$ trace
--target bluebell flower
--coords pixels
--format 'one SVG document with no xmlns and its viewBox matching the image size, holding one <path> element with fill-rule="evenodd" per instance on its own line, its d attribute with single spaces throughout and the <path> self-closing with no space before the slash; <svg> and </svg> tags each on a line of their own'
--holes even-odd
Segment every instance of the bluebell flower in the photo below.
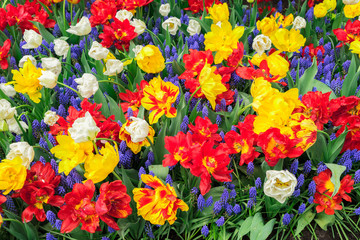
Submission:
<svg viewBox="0 0 360 240">
<path fill-rule="evenodd" d="M 298 214 L 302 214 L 306 209 L 306 207 L 305 203 L 303 203 L 299 206 L 298 210 Z"/>
<path fill-rule="evenodd" d="M 51 233 L 46 233 L 46 240 L 57 240 L 56 236 L 55 238 Z"/>
<path fill-rule="evenodd" d="M 298 163 L 299 165 L 298 159 L 295 159 L 291 165 L 290 170 L 291 173 L 295 175 L 297 173 L 298 167 Z"/>
<path fill-rule="evenodd" d="M 222 226 L 225 222 L 225 220 L 223 216 L 221 217 L 215 222 L 218 227 Z"/>
<path fill-rule="evenodd" d="M 254 166 L 253 162 L 250 162 L 247 167 L 247 173 L 248 175 L 252 175 L 254 172 Z"/>
<path fill-rule="evenodd" d="M 51 225 L 55 225 L 56 219 L 56 214 L 50 210 L 49 209 L 46 213 L 46 218 L 49 222 Z"/>
<path fill-rule="evenodd" d="M 296 188 L 300 188 L 304 183 L 305 178 L 303 174 L 300 174 L 298 178 L 297 179 L 297 184 Z"/>
<path fill-rule="evenodd" d="M 311 165 L 311 160 L 307 160 L 304 165 L 303 172 L 305 175 L 309 174 L 311 170 L 312 164 Z"/>
<path fill-rule="evenodd" d="M 204 225 L 201 230 L 202 235 L 206 237 L 207 237 L 209 233 L 209 229 L 208 229 L 207 225 Z"/>
<path fill-rule="evenodd" d="M 229 198 L 229 193 L 227 189 L 224 189 L 224 190 L 221 196 L 220 200 L 222 203 L 223 204 L 227 202 Z"/>
<path fill-rule="evenodd" d="M 205 206 L 208 207 L 210 207 L 213 203 L 213 196 L 210 196 L 206 201 L 206 202 Z"/>
<path fill-rule="evenodd" d="M 204 106 L 202 110 L 202 116 L 203 118 L 208 117 L 208 110 L 206 106 Z"/>
<path fill-rule="evenodd" d="M 293 216 L 292 214 L 286 213 L 285 213 L 283 217 L 283 218 L 282 222 L 284 226 L 285 224 L 285 226 L 289 224 L 290 223 Z"/>
<path fill-rule="evenodd" d="M 234 215 L 235 214 L 239 214 L 241 212 L 241 208 L 239 204 L 235 204 L 233 208 Z"/>
<path fill-rule="evenodd" d="M 355 184 L 359 183 L 360 181 L 360 170 L 358 170 L 355 172 L 354 179 Z"/>
<path fill-rule="evenodd" d="M 165 182 L 171 186 L 173 185 L 173 181 L 170 174 L 168 174 L 165 181 L 167 181 Z"/>
<path fill-rule="evenodd" d="M 148 222 L 146 222 L 145 225 L 145 231 L 150 238 L 153 239 L 155 238 L 154 233 L 153 235 L 151 224 Z"/>
<path fill-rule="evenodd" d="M 62 222 L 61 220 L 57 219 L 55 222 L 55 227 L 57 230 L 61 230 Z"/>
<path fill-rule="evenodd" d="M 327 166 L 322 162 L 321 161 L 318 165 L 317 174 L 318 174 L 326 170 L 327 168 Z"/>
<path fill-rule="evenodd" d="M 199 211 L 203 211 L 206 204 L 206 202 L 202 194 L 200 194 L 197 200 L 197 207 Z"/>
<path fill-rule="evenodd" d="M 315 194 L 316 190 L 316 184 L 314 180 L 313 180 L 309 183 L 308 190 L 308 194 L 309 196 L 313 196 Z"/>
<path fill-rule="evenodd" d="M 16 207 L 14 203 L 12 198 L 8 195 L 6 195 L 7 201 L 5 202 L 7 210 L 11 212 L 16 213 L 18 212 Z"/>
<path fill-rule="evenodd" d="M 197 195 L 199 191 L 198 188 L 194 187 L 191 189 L 191 193 L 195 195 Z"/>
<path fill-rule="evenodd" d="M 354 213 L 357 215 L 360 215 L 360 207 L 356 209 L 355 209 Z"/>
<path fill-rule="evenodd" d="M 259 189 L 262 187 L 262 182 L 260 177 L 258 177 L 255 181 L 255 186 L 258 190 Z"/>
<path fill-rule="evenodd" d="M 221 209 L 222 211 L 223 205 L 220 201 L 216 201 L 214 204 L 213 211 L 215 215 L 219 213 L 220 213 Z"/>
<path fill-rule="evenodd" d="M 252 197 L 255 201 L 257 193 L 257 192 L 255 187 L 251 187 L 249 190 L 249 195 L 251 199 Z"/>
<path fill-rule="evenodd" d="M 314 198 L 315 197 L 311 196 L 308 198 L 308 202 L 311 204 L 313 204 Z"/>
<path fill-rule="evenodd" d="M 300 194 L 300 189 L 296 189 L 293 193 L 294 198 L 295 197 L 298 197 Z"/>
</svg>

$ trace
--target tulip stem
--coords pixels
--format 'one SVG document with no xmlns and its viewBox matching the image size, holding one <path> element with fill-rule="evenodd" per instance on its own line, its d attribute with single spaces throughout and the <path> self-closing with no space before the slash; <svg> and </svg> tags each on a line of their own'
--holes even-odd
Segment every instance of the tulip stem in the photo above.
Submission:
<svg viewBox="0 0 360 240">
<path fill-rule="evenodd" d="M 2 220 L 5 221 L 9 221 L 16 222 L 22 224 L 24 224 L 18 220 L 14 219 L 3 218 Z"/>
<path fill-rule="evenodd" d="M 113 141 L 111 142 L 117 143 L 115 140 L 106 138 L 95 138 L 95 141 L 100 140 Z"/>
<path fill-rule="evenodd" d="M 48 52 L 49 53 L 49 57 L 52 57 L 52 54 L 49 48 L 48 48 L 43 44 L 40 45 L 45 48 Z"/>
<path fill-rule="evenodd" d="M 114 171 L 116 170 L 112 171 L 113 175 L 119 180 L 122 180 L 119 175 Z"/>
<path fill-rule="evenodd" d="M 32 106 L 28 105 L 20 105 L 14 108 L 17 109 L 23 107 L 27 107 L 32 108 Z"/>
<path fill-rule="evenodd" d="M 65 11 L 66 1 L 63 1 L 63 15 L 64 27 L 66 30 L 66 16 Z"/>
<path fill-rule="evenodd" d="M 71 67 L 80 75 L 78 76 L 81 76 L 81 72 L 72 65 L 66 62 L 60 62 L 63 64 L 69 65 Z"/>
<path fill-rule="evenodd" d="M 191 101 L 195 94 L 201 89 L 201 84 L 194 92 L 190 97 L 190 98 L 188 102 L 188 106 L 190 106 Z"/>
<path fill-rule="evenodd" d="M 59 82 L 56 83 L 62 86 L 66 87 L 70 89 L 76 93 L 80 96 L 81 96 L 79 92 L 71 87 L 63 83 Z"/>
<path fill-rule="evenodd" d="M 95 141 L 96 140 L 92 141 L 96 154 L 99 154 L 99 152 L 95 142 Z"/>
</svg>

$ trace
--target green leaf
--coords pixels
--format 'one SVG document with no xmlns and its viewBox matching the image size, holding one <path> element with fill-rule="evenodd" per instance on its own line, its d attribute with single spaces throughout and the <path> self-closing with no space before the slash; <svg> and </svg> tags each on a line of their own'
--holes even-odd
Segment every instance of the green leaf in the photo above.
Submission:
<svg viewBox="0 0 360 240">
<path fill-rule="evenodd" d="M 252 216 L 250 216 L 245 219 L 245 220 L 241 225 L 239 230 L 238 237 L 242 237 L 249 233 L 250 232 L 250 228 L 254 217 Z"/>
<path fill-rule="evenodd" d="M 357 87 L 357 81 L 359 77 L 360 71 L 360 67 L 356 72 L 356 63 L 355 54 L 353 54 L 352 57 L 351 62 L 347 75 L 344 80 L 343 83 L 341 92 L 341 96 L 345 96 L 347 97 L 353 95 L 355 95 Z"/>
<path fill-rule="evenodd" d="M 297 227 L 294 236 L 296 236 L 302 232 L 308 224 L 312 223 L 311 222 L 314 218 L 316 214 L 310 210 L 309 210 L 302 214 L 297 223 Z"/>
<path fill-rule="evenodd" d="M 205 194 L 204 198 L 207 199 L 211 196 L 213 197 L 213 202 L 219 201 L 224 191 L 225 187 L 221 186 L 219 187 L 215 187 L 211 188 L 209 192 Z M 211 216 L 213 213 L 213 207 L 207 207 L 201 212 L 201 216 Z"/>
<path fill-rule="evenodd" d="M 100 88 L 99 88 L 95 94 L 94 95 L 94 102 L 98 104 L 102 104 L 102 105 L 101 109 L 100 109 L 102 113 L 105 117 L 109 117 L 110 116 L 109 107 L 108 109 L 108 104 L 104 95 Z"/>
<path fill-rule="evenodd" d="M 264 225 L 261 230 L 260 232 L 259 230 L 257 237 L 256 236 L 255 240 L 266 240 L 271 233 L 273 229 L 274 225 L 276 221 L 276 219 L 272 219 Z"/>
<path fill-rule="evenodd" d="M 250 239 L 256 239 L 259 233 L 262 229 L 264 225 L 263 220 L 261 213 L 256 213 L 253 218 L 252 223 L 250 227 Z"/>
<path fill-rule="evenodd" d="M 165 123 L 160 133 L 156 139 L 156 141 L 154 145 L 155 149 L 153 149 L 154 153 L 156 156 L 154 164 L 162 164 L 163 159 L 165 154 L 168 153 L 168 152 L 164 146 L 165 146 L 165 142 L 164 139 L 166 135 L 167 127 L 167 121 L 165 121 Z"/>
<path fill-rule="evenodd" d="M 343 147 L 347 133 L 348 133 L 347 128 L 346 128 L 343 133 L 334 140 L 329 143 L 327 149 L 327 157 L 326 162 L 330 163 L 334 162 L 334 161 L 341 151 Z"/>
<path fill-rule="evenodd" d="M 315 59 L 314 57 L 313 62 L 310 68 L 306 69 L 304 73 L 297 83 L 297 86 L 299 90 L 299 94 L 303 95 L 309 91 L 311 91 L 313 87 L 313 84 L 315 76 L 318 70 L 317 66 L 316 57 Z"/>
<path fill-rule="evenodd" d="M 306 152 L 309 158 L 312 162 L 317 164 L 318 163 L 327 159 L 327 149 L 326 138 L 323 133 L 318 132 L 316 141 L 310 148 L 306 150 Z"/>
<path fill-rule="evenodd" d="M 169 172 L 169 168 L 168 167 L 164 167 L 161 165 L 150 165 L 149 167 L 149 171 L 152 171 L 156 176 L 165 180 Z"/>
<path fill-rule="evenodd" d="M 114 99 L 106 95 L 107 100 L 109 101 L 110 113 L 110 114 L 115 116 L 115 121 L 120 121 L 121 123 L 125 123 L 126 121 L 126 119 L 121 107 L 116 103 Z"/>
<path fill-rule="evenodd" d="M 316 217 L 315 221 L 322 229 L 326 231 L 328 226 L 330 226 L 334 224 L 335 222 L 335 215 L 328 215 L 323 212 L 317 214 L 317 219 Z"/>
<path fill-rule="evenodd" d="M 86 59 L 86 55 L 84 50 L 81 57 L 81 62 L 83 67 L 84 67 L 85 72 L 90 73 L 91 71 L 90 67 L 88 63 L 88 60 Z"/>
<path fill-rule="evenodd" d="M 334 184 L 334 192 L 333 192 L 331 197 L 335 196 L 337 193 L 340 187 L 340 179 L 341 175 L 346 169 L 346 167 L 341 165 L 329 163 L 325 163 L 326 166 L 331 170 L 332 174 L 330 181 Z"/>
<path fill-rule="evenodd" d="M 34 21 L 29 21 L 31 22 L 37 27 L 40 33 L 45 40 L 49 43 L 53 42 L 55 38 L 41 23 Z"/>
</svg>

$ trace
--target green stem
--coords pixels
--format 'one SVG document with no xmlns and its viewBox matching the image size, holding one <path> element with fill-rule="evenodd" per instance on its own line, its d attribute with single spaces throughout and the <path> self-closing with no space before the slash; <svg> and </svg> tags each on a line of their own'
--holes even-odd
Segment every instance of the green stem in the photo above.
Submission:
<svg viewBox="0 0 360 240">
<path fill-rule="evenodd" d="M 69 66 L 73 68 L 71 69 L 74 69 L 79 75 L 80 76 L 81 76 L 81 72 L 72 65 L 66 62 L 60 62 L 63 64 L 69 65 Z"/>
<path fill-rule="evenodd" d="M 65 10 L 66 1 L 64 0 L 63 3 L 63 15 L 64 27 L 66 30 L 66 21 L 67 23 L 66 19 Z"/>
<path fill-rule="evenodd" d="M 73 5 L 74 4 L 70 3 L 70 11 L 71 19 L 71 23 L 73 20 Z"/>
<path fill-rule="evenodd" d="M 115 172 L 115 170 L 112 172 L 115 177 L 119 180 L 121 180 L 120 176 Z"/>
<path fill-rule="evenodd" d="M 52 57 L 52 54 L 50 50 L 49 51 L 49 47 L 48 49 L 44 44 L 41 44 L 43 48 L 44 47 L 48 52 L 50 57 Z"/>
<path fill-rule="evenodd" d="M 191 96 L 188 102 L 188 106 L 189 106 L 192 99 L 197 92 L 201 89 L 201 85 L 200 85 Z"/>
<path fill-rule="evenodd" d="M 96 140 L 92 141 L 96 154 L 99 154 L 99 152 L 95 142 L 95 141 Z"/>
<path fill-rule="evenodd" d="M 32 106 L 28 105 L 20 105 L 14 108 L 17 109 L 23 107 L 27 107 L 32 108 Z"/>
<path fill-rule="evenodd" d="M 14 219 L 4 218 L 1 220 L 5 221 L 9 221 L 16 222 L 22 224 L 24 224 L 18 220 Z"/>
<path fill-rule="evenodd" d="M 95 140 L 93 141 L 102 140 L 111 141 L 115 143 L 117 143 L 115 140 L 106 138 L 95 138 Z"/>
<path fill-rule="evenodd" d="M 76 93 L 80 96 L 82 95 L 78 92 L 78 91 L 67 85 L 63 83 L 59 82 L 56 83 L 62 86 L 66 87 L 70 89 Z"/>
</svg>

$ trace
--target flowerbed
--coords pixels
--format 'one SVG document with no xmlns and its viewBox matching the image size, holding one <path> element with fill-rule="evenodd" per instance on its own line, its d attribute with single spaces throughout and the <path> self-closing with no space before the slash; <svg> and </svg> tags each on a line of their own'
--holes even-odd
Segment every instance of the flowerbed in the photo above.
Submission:
<svg viewBox="0 0 360 240">
<path fill-rule="evenodd" d="M 81 0 L 2 0 L 0 11 L 0 211 L 0 239 L 243 239 L 283 239 L 320 238 L 319 231 L 331 232 L 326 239 L 356 239 L 359 234 L 360 132 L 359 64 L 360 46 L 360 0 L 293 1 L 288 3 L 267 1 L 244 1 L 106 0 L 85 1 Z"/>
</svg>

